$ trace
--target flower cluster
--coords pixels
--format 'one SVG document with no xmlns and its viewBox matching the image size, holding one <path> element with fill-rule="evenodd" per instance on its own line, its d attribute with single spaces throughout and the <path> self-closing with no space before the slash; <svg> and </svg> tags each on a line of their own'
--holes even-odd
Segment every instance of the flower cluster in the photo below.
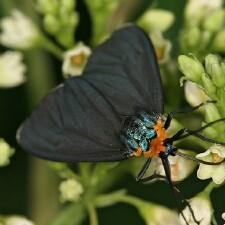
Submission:
<svg viewBox="0 0 225 225">
<path fill-rule="evenodd" d="M 0 44 L 6 47 L 15 49 L 20 50 L 27 50 L 36 47 L 40 45 L 41 35 L 40 31 L 34 23 L 26 16 L 18 10 L 14 9 L 11 13 L 11 16 L 3 18 L 0 22 Z M 15 51 L 7 51 L 0 55 L 0 87 L 7 88 L 14 87 L 23 83 L 27 79 L 23 76 L 26 70 L 26 67 L 22 61 L 23 56 L 21 52 Z"/>
<path fill-rule="evenodd" d="M 10 144 L 6 143 L 3 139 L 0 139 L 0 167 L 2 167 L 8 165 L 10 161 L 10 157 L 14 154 L 15 150 L 8 145 Z"/>
<path fill-rule="evenodd" d="M 223 61 L 217 55 L 210 54 L 205 57 L 204 66 L 196 57 L 192 56 L 183 55 L 179 56 L 178 61 L 180 69 L 184 76 L 181 80 L 186 80 L 194 82 L 195 88 L 195 92 L 198 88 L 198 95 L 195 96 L 196 100 L 199 96 L 200 99 L 195 101 L 201 101 L 206 98 L 217 101 L 216 106 L 212 104 L 205 105 L 206 115 L 206 122 L 210 122 L 219 118 L 225 115 L 225 110 L 223 102 L 225 95 L 224 87 L 225 81 L 225 65 Z M 186 93 L 187 99 L 190 99 L 193 94 L 191 90 L 191 86 L 189 84 L 189 89 L 186 88 Z M 202 90 L 204 93 L 203 95 Z"/>
<path fill-rule="evenodd" d="M 208 0 L 189 0 L 185 10 L 185 24 L 180 36 L 180 44 L 182 52 L 190 52 L 201 55 L 207 52 L 225 52 L 225 12 L 222 7 L 223 1 L 221 0 L 210 1 Z"/>
<path fill-rule="evenodd" d="M 107 0 L 103 0 L 105 1 L 99 0 L 94 0 L 90 1 L 88 0 L 84 0 L 87 5 L 90 12 L 90 16 L 93 24 L 93 36 L 91 41 L 94 46 L 99 44 L 101 42 L 119 25 L 115 23 L 117 22 L 121 23 L 121 21 L 125 18 L 120 18 L 120 13 L 118 13 L 118 15 L 112 19 L 113 14 L 115 14 L 117 10 L 120 10 L 119 6 L 120 0 L 113 0 L 115 1 Z"/>
<path fill-rule="evenodd" d="M 72 47 L 74 44 L 74 38 L 76 26 L 77 26 L 79 21 L 79 16 L 78 14 L 75 10 L 74 12 L 76 1 L 72 0 L 61 0 L 57 1 L 51 0 L 38 0 L 37 3 L 37 7 L 39 11 L 43 14 L 44 18 L 43 20 L 44 26 L 47 32 L 53 35 L 59 43 L 67 48 Z"/>
<path fill-rule="evenodd" d="M 80 197 L 84 190 L 83 189 L 82 185 L 75 179 L 71 179 L 73 178 L 69 179 L 68 179 L 62 182 L 61 183 L 59 187 L 60 193 L 61 193 L 61 197 L 60 197 L 62 202 L 69 201 L 77 201 L 81 198 Z"/>
<path fill-rule="evenodd" d="M 204 114 L 206 122 L 211 122 L 224 117 L 225 115 L 224 101 L 225 95 L 224 87 L 225 81 L 225 64 L 217 55 L 210 54 L 205 57 L 204 66 L 197 58 L 193 57 L 184 55 L 180 56 L 178 60 L 181 72 L 185 75 L 183 79 L 188 80 L 185 84 L 185 89 L 186 97 L 190 103 L 195 104 L 202 102 L 207 99 L 215 100 L 217 104 L 206 104 L 204 107 Z M 199 169 L 197 174 L 200 179 L 206 179 L 212 177 L 213 181 L 218 184 L 224 183 L 225 175 L 225 163 L 216 166 L 204 165 L 200 165 Z M 224 147 L 218 145 L 214 145 L 205 152 L 197 155 L 197 158 L 211 162 L 217 162 L 222 161 L 225 157 L 225 151 Z M 204 131 L 204 134 L 211 138 L 215 138 L 218 140 L 224 140 L 223 129 L 223 125 L 217 124 L 216 126 L 210 127 Z M 196 99 L 194 103 L 192 99 Z M 192 91 L 194 87 L 195 92 Z"/>
<path fill-rule="evenodd" d="M 212 166 L 208 165 L 200 164 L 197 175 L 199 179 L 205 179 L 212 178 L 213 182 L 217 184 L 221 184 L 224 182 L 225 178 L 225 163 L 223 163 L 218 165 Z M 225 158 L 225 147 L 223 147 L 218 145 L 214 145 L 210 147 L 206 152 L 196 155 L 196 158 L 210 162 L 212 162 L 216 163 L 224 160 Z"/>
<path fill-rule="evenodd" d="M 24 74 L 26 70 L 26 66 L 25 65 L 22 61 L 23 58 L 22 53 L 15 51 L 6 51 L 6 52 L 0 55 L 0 86 L 1 88 L 5 88 L 14 87 L 21 84 L 25 82 L 26 78 L 25 78 Z"/>
<path fill-rule="evenodd" d="M 19 11 L 14 9 L 12 12 L 10 17 L 3 18 L 1 22 L 0 21 L 0 26 L 2 31 L 0 34 L 0 44 L 1 44 L 7 47 L 21 49 L 28 49 L 35 46 L 38 41 L 40 34 L 37 27 L 35 25 L 31 20 Z"/>
</svg>

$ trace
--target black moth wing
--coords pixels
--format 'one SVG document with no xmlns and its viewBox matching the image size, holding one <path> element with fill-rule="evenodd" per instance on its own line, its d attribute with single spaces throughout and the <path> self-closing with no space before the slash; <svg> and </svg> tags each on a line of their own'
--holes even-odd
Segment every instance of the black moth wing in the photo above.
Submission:
<svg viewBox="0 0 225 225">
<path fill-rule="evenodd" d="M 95 161 L 117 161 L 122 160 L 128 157 L 119 137 L 122 124 L 123 115 L 134 115 L 137 109 L 142 109 L 151 112 L 163 113 L 163 102 L 162 89 L 158 66 L 153 47 L 147 35 L 139 28 L 134 25 L 129 25 L 113 33 L 111 37 L 101 45 L 95 49 L 87 64 L 83 76 L 69 78 L 50 93 L 38 106 L 20 128 L 17 134 L 17 139 L 20 145 L 28 152 L 38 156 L 49 160 L 70 162 Z"/>
<path fill-rule="evenodd" d="M 130 25 L 113 33 L 110 39 L 96 49 L 90 58 L 84 72 L 84 78 L 88 80 L 94 88 L 98 89 L 103 94 L 104 94 L 120 115 L 134 115 L 138 109 L 143 109 L 149 112 L 163 113 L 163 92 L 159 69 L 153 45 L 145 32 L 141 29 L 134 25 Z"/>
</svg>

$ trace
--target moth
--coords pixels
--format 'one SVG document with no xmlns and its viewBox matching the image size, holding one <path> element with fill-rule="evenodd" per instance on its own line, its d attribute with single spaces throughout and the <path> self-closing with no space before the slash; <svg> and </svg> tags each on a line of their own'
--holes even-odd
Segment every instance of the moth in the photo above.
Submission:
<svg viewBox="0 0 225 225">
<path fill-rule="evenodd" d="M 164 117 L 164 94 L 157 60 L 154 48 L 148 35 L 137 26 L 131 24 L 121 28 L 113 33 L 106 41 L 94 50 L 87 63 L 82 76 L 71 77 L 53 90 L 46 96 L 19 129 L 17 135 L 18 142 L 24 150 L 39 157 L 50 160 L 68 162 L 87 162 L 120 161 L 132 157 L 146 157 L 146 162 L 137 177 L 138 181 L 145 182 L 157 178 L 163 178 L 169 183 L 176 198 L 181 198 L 180 192 L 171 179 L 170 165 L 168 155 L 177 155 L 210 165 L 214 163 L 205 162 L 179 152 L 173 143 L 190 135 L 194 135 L 204 140 L 215 143 L 215 141 L 203 136 L 199 133 L 207 127 L 224 119 L 217 120 L 194 131 L 186 129 L 180 130 L 170 138 L 167 131 L 173 116 L 173 112 Z M 166 177 L 156 174 L 149 177 L 144 177 L 153 156 L 160 157 L 165 170 Z M 182 199 L 191 210 L 194 220 L 198 223 L 191 208 L 186 200 Z M 188 224 L 182 212 L 181 207 L 177 207 Z M 193 110 L 201 106 L 200 105 L 192 109 Z"/>
</svg>

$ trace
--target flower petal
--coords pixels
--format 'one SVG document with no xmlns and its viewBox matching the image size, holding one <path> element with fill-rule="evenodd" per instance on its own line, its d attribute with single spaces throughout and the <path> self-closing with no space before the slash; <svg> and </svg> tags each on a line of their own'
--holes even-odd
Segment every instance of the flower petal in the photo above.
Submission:
<svg viewBox="0 0 225 225">
<path fill-rule="evenodd" d="M 225 179 L 225 165 L 223 162 L 223 164 L 216 166 L 214 167 L 216 167 L 213 172 L 212 177 L 212 178 L 214 182 L 214 183 L 219 184 L 223 183 Z"/>
<path fill-rule="evenodd" d="M 200 164 L 199 168 L 197 172 L 197 176 L 198 178 L 203 180 L 211 178 L 212 174 L 213 174 L 213 170 L 214 170 L 213 166 L 208 165 Z"/>
</svg>

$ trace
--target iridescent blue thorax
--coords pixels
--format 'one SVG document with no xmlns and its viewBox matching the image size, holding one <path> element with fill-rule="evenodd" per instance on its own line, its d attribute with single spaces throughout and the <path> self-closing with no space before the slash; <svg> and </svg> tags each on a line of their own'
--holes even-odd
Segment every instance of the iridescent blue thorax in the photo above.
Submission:
<svg viewBox="0 0 225 225">
<path fill-rule="evenodd" d="M 142 154 L 146 157 L 150 157 L 155 156 L 160 154 L 158 153 L 164 152 L 165 155 L 169 155 L 171 153 L 173 146 L 168 143 L 163 143 L 166 138 L 166 132 L 163 126 L 165 121 L 162 119 L 162 115 L 158 114 L 149 114 L 143 111 L 134 116 L 128 117 L 125 121 L 122 130 L 121 135 L 121 139 L 125 146 L 128 151 L 129 155 L 141 156 Z"/>
</svg>

